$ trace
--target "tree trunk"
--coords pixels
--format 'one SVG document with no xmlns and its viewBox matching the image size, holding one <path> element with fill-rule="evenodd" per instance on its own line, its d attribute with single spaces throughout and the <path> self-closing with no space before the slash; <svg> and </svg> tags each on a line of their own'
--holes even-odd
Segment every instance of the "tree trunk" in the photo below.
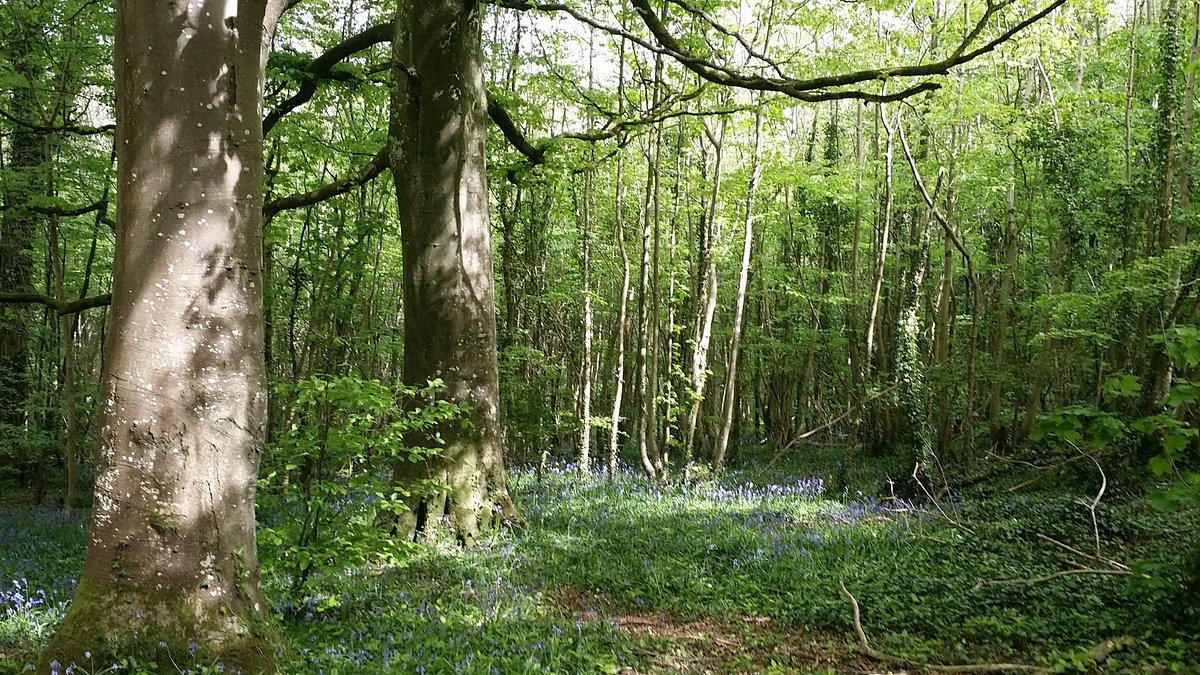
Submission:
<svg viewBox="0 0 1200 675">
<path fill-rule="evenodd" d="M 884 168 L 885 173 L 884 194 L 884 202 L 882 206 L 882 223 L 878 228 L 875 250 L 875 261 L 872 294 L 869 308 L 866 332 L 865 368 L 868 373 L 874 367 L 873 360 L 876 350 L 876 327 L 879 322 L 879 310 L 881 298 L 882 284 L 885 275 L 887 251 L 889 246 L 894 197 L 893 188 L 893 152 L 894 126 L 888 122 L 886 111 L 881 104 L 879 114 L 885 128 L 886 134 Z"/>
<path fill-rule="evenodd" d="M 751 158 L 751 173 L 747 190 L 743 238 L 743 247 L 738 288 L 736 299 L 734 320 L 727 358 L 721 429 L 713 459 L 714 470 L 720 471 L 723 467 L 728 449 L 734 414 L 734 404 L 737 397 L 737 370 L 741 335 L 744 318 L 753 240 L 754 202 L 762 171 L 761 163 L 763 126 L 763 113 L 760 108 L 755 115 L 753 154 Z"/>
<path fill-rule="evenodd" d="M 3 211 L 0 232 L 0 288 L 5 292 L 33 292 L 33 258 L 30 254 L 36 227 L 35 216 L 23 206 L 36 192 L 36 169 L 43 160 L 43 133 L 15 124 L 8 133 L 7 154 L 0 165 L 4 168 L 2 188 Z M 29 393 L 28 367 L 29 363 L 27 309 L 14 305 L 0 305 L 0 431 L 4 425 L 24 426 L 26 397 Z M 10 113 L 19 120 L 40 120 L 34 84 L 41 79 L 33 49 L 33 35 L 26 21 L 15 21 L 7 56 L 11 63 L 13 70 L 26 78 L 28 84 L 11 89 Z M 0 435 L 0 442 L 6 445 L 5 436 L 17 430 L 11 428 Z M 15 437 L 10 445 L 17 446 Z"/>
<path fill-rule="evenodd" d="M 1018 260 L 1020 228 L 1016 216 L 1016 189 L 1017 171 L 1015 159 L 1009 158 L 1009 170 L 1012 180 L 1006 191 L 1004 226 L 1002 240 L 1004 248 L 1002 265 L 998 271 L 1000 276 L 999 289 L 992 306 L 995 317 L 992 331 L 990 347 L 991 380 L 987 408 L 989 432 L 993 445 L 1002 449 L 1007 447 L 1009 434 L 1001 419 L 1004 399 L 1002 374 L 1005 361 L 1005 351 L 1016 265 Z"/>
<path fill-rule="evenodd" d="M 581 426 L 579 442 L 579 471 L 585 476 L 590 474 L 591 466 L 592 427 L 591 422 L 593 314 L 590 280 L 590 236 L 592 224 L 591 202 L 593 195 L 593 176 L 590 170 L 585 175 L 583 202 L 583 216 L 581 222 L 581 265 L 583 312 L 583 343 L 581 353 L 580 391 L 581 405 Z"/>
<path fill-rule="evenodd" d="M 205 20 L 203 3 L 122 0 L 118 7 L 116 42 L 118 183 L 119 211 L 107 363 L 101 391 L 102 414 L 92 531 L 83 574 L 68 614 L 37 667 L 45 674 L 52 660 L 83 663 L 86 649 L 99 664 L 124 655 L 160 661 L 165 668 L 193 642 L 202 656 L 248 673 L 275 671 L 276 646 L 271 639 L 266 605 L 260 590 L 255 535 L 255 487 L 265 431 L 267 392 L 263 357 L 261 248 L 262 88 L 268 41 L 283 2 L 241 2 L 236 15 Z"/>
<path fill-rule="evenodd" d="M 722 172 L 721 162 L 725 131 L 725 118 L 721 117 L 717 134 L 707 134 L 714 148 L 711 182 L 712 187 L 708 199 L 707 208 L 700 227 L 701 239 L 699 246 L 698 272 L 699 280 L 696 307 L 697 311 L 693 352 L 691 363 L 690 392 L 691 398 L 684 430 L 684 461 L 685 481 L 688 477 L 688 469 L 695 456 L 695 446 L 707 378 L 708 355 L 717 300 L 717 273 L 714 242 L 718 230 L 716 223 L 719 207 Z"/>
<path fill-rule="evenodd" d="M 656 322 L 652 321 L 658 294 L 652 288 L 657 286 L 657 277 L 652 252 L 657 246 L 657 209 L 655 205 L 658 186 L 658 148 L 661 143 L 655 142 L 653 148 L 647 148 L 647 176 L 643 209 L 642 246 L 638 308 L 639 330 L 637 372 L 638 395 L 641 410 L 638 419 L 638 444 L 640 461 L 644 472 L 653 480 L 657 479 L 658 471 L 656 464 L 657 447 L 655 391 L 656 379 L 654 371 L 658 363 L 651 352 L 655 349 Z"/>
<path fill-rule="evenodd" d="M 614 478 L 618 467 L 620 424 L 625 384 L 625 368 L 626 338 L 628 330 L 628 309 L 631 280 L 630 261 L 625 241 L 622 201 L 623 197 L 623 157 L 619 154 L 616 161 L 614 211 L 614 228 L 622 263 L 622 279 L 615 331 L 612 339 L 616 345 L 615 386 L 609 433 L 607 462 L 609 476 Z"/>
<path fill-rule="evenodd" d="M 397 12 L 388 150 L 398 199 L 403 242 L 405 343 L 404 380 L 417 386 L 439 378 L 445 383 L 438 396 L 470 405 L 469 427 L 453 421 L 438 429 L 444 442 L 438 455 L 420 463 L 399 462 L 394 470 L 397 483 L 436 478 L 441 484 L 434 494 L 413 495 L 410 513 L 402 521 L 401 534 L 433 539 L 441 522 L 461 544 L 468 546 L 501 521 L 518 519 L 506 486 L 498 411 L 499 395 L 493 279 L 484 144 L 486 135 L 481 34 L 482 6 L 473 0 L 400 1 Z"/>
</svg>

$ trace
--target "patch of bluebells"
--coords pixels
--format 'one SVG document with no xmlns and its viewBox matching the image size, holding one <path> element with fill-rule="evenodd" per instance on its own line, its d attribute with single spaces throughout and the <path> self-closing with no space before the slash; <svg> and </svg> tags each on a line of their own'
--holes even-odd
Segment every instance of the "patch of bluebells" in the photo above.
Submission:
<svg viewBox="0 0 1200 675">
<path fill-rule="evenodd" d="M 631 662 L 630 639 L 608 623 L 575 621 L 548 609 L 536 588 L 510 581 L 510 575 L 468 576 L 455 584 L 455 573 L 447 571 L 446 560 L 431 556 L 395 578 L 354 579 L 355 589 L 336 610 L 321 610 L 322 602 L 307 601 L 285 607 L 289 617 L 284 629 L 293 636 L 295 660 L 287 666 L 290 671 L 323 675 L 338 672 L 418 673 L 597 672 L 618 652 L 614 664 Z M 494 561 L 485 558 L 481 566 L 489 567 Z"/>
<path fill-rule="evenodd" d="M 636 467 L 622 466 L 614 480 L 600 474 L 581 480 L 575 465 L 558 464 L 512 472 L 512 486 L 524 516 L 537 526 L 525 534 L 502 534 L 482 541 L 469 554 L 436 549 L 421 554 L 403 573 L 374 577 L 353 569 L 315 581 L 309 598 L 279 602 L 272 607 L 291 643 L 281 654 L 295 657 L 286 670 L 297 673 L 371 672 L 390 673 L 596 672 L 636 662 L 630 639 L 591 606 L 582 609 L 582 616 L 566 616 L 545 601 L 542 592 L 549 587 L 593 587 L 646 612 L 667 608 L 674 597 L 711 598 L 716 588 L 734 598 L 777 577 L 777 587 L 819 558 L 834 566 L 863 555 L 861 544 L 838 530 L 876 519 L 898 505 L 860 499 L 846 504 L 824 501 L 826 481 L 818 476 L 772 482 L 739 483 L 733 478 L 685 486 L 648 482 Z M 68 583 L 57 596 L 47 592 L 45 602 L 65 603 L 73 587 Z M 286 599 L 288 591 L 277 583 L 267 595 Z M 74 560 L 81 558 L 84 538 L 79 536 Z M 26 523 L 17 529 L 27 532 L 41 527 Z M 29 589 L 22 587 L 22 602 L 29 603 Z M 608 576 L 588 576 L 598 569 Z"/>
<path fill-rule="evenodd" d="M 68 515 L 58 508 L 38 507 L 34 508 L 12 508 L 0 510 L 0 651 L 19 645 L 29 645 L 36 650 L 49 638 L 53 628 L 64 616 L 75 587 L 86 545 L 87 523 L 85 515 L 78 514 Z"/>
</svg>

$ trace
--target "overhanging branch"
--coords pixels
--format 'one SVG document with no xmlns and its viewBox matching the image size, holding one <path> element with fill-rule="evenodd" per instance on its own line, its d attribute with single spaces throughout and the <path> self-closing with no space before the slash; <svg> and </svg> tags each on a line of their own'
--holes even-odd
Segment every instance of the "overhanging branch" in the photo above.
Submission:
<svg viewBox="0 0 1200 675">
<path fill-rule="evenodd" d="M 72 217 L 105 210 L 107 207 L 107 199 L 102 199 L 91 204 L 78 207 L 68 207 L 53 205 L 41 205 L 19 204 L 8 207 L 0 207 L 0 210 L 10 210 L 24 208 L 32 212 L 44 215 L 64 217 Z"/>
<path fill-rule="evenodd" d="M 948 74 L 951 69 L 992 51 L 1026 28 L 1065 4 L 1066 0 L 1054 0 L 1040 11 L 1021 21 L 991 40 L 973 49 L 971 47 L 983 32 L 995 14 L 1016 0 L 989 1 L 987 8 L 950 55 L 939 61 L 921 64 L 877 68 L 806 79 L 759 76 L 738 71 L 693 54 L 684 47 L 667 28 L 648 0 L 629 0 L 645 25 L 665 52 L 685 67 L 701 77 L 715 83 L 753 90 L 778 92 L 805 101 L 823 101 L 846 98 L 885 102 L 938 88 L 937 82 L 923 82 L 882 99 L 880 95 L 858 90 L 839 90 L 835 88 L 903 77 L 929 77 Z"/>
<path fill-rule="evenodd" d="M 34 293 L 0 293 L 0 304 L 36 304 L 43 305 L 52 309 L 59 315 L 65 315 L 77 313 L 91 308 L 110 305 L 111 301 L 111 294 L 103 294 L 69 301 L 59 300 L 49 295 Z"/>
<path fill-rule="evenodd" d="M 312 61 L 304 71 L 303 80 L 298 91 L 269 113 L 263 121 L 263 132 L 264 136 L 276 125 L 283 116 L 307 102 L 315 95 L 320 81 L 328 76 L 332 67 L 348 57 L 373 46 L 390 40 L 393 32 L 393 23 L 389 22 L 373 26 L 349 38 L 328 50 Z"/>
<path fill-rule="evenodd" d="M 36 124 L 19 118 L 0 108 L 0 117 L 1 117 L 18 126 L 31 131 L 43 133 L 71 133 L 81 135 L 93 135 L 112 132 L 115 128 L 114 124 L 103 125 L 97 127 L 77 125 L 63 125 L 53 126 Z"/>
<path fill-rule="evenodd" d="M 264 226 L 272 220 L 281 211 L 300 208 L 321 202 L 345 193 L 356 187 L 362 186 L 374 179 L 390 166 L 386 145 L 378 151 L 372 159 L 355 174 L 332 182 L 307 192 L 290 195 L 266 203 L 263 208 L 263 216 Z"/>
</svg>

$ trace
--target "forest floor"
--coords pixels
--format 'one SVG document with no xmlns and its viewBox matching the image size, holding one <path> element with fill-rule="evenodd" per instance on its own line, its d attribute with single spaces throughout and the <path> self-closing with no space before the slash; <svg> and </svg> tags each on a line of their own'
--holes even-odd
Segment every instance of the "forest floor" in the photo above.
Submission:
<svg viewBox="0 0 1200 675">
<path fill-rule="evenodd" d="M 838 448 L 804 448 L 775 465 L 747 456 L 721 479 L 687 486 L 651 484 L 636 475 L 581 480 L 567 467 L 515 471 L 510 482 L 529 526 L 520 532 L 503 532 L 465 554 L 447 545 L 424 548 L 400 569 L 348 570 L 311 579 L 299 598 L 267 567 L 267 590 L 293 652 L 287 673 L 772 673 L 923 672 L 923 664 L 963 665 L 1005 662 L 1043 667 L 1047 672 L 1200 672 L 1200 640 L 1183 560 L 1195 560 L 1200 516 L 1155 512 L 1136 494 L 1112 483 L 1092 511 L 1099 480 L 1083 470 L 1022 486 L 1033 473 L 959 491 L 934 503 L 899 500 L 892 491 L 912 492 L 911 467 L 870 458 L 844 460 Z M 0 508 L 0 675 L 21 672 L 64 614 L 81 565 L 86 539 L 86 513 L 68 517 L 53 509 Z M 197 675 L 217 672 L 216 664 L 184 663 L 179 668 Z M 851 597 L 861 610 L 861 638 L 855 628 Z M 75 671 L 79 675 L 110 673 L 97 665 Z"/>
</svg>

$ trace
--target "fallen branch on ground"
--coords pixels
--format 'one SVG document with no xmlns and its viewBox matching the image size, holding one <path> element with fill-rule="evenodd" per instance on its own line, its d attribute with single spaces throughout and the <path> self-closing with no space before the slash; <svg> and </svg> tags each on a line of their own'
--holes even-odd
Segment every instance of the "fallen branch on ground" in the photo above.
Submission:
<svg viewBox="0 0 1200 675">
<path fill-rule="evenodd" d="M 1102 569 L 1081 568 L 1077 569 L 1063 570 L 1042 576 L 1025 579 L 1014 579 L 980 580 L 971 590 L 976 591 L 987 586 L 1018 584 L 1030 585 L 1050 581 L 1057 578 L 1076 575 L 1101 575 L 1124 576 L 1132 575 L 1132 571 L 1119 569 Z"/>
<path fill-rule="evenodd" d="M 1048 476 L 1058 469 L 1074 461 L 1085 458 L 1083 455 L 1078 455 L 1049 466 L 1039 466 L 1026 462 L 1014 462 L 1028 465 L 1042 472 L 1034 477 L 1027 480 L 1015 486 L 1008 488 L 1008 492 L 1015 492 L 1023 489 L 1034 483 L 1039 481 Z"/>
<path fill-rule="evenodd" d="M 839 579 L 839 588 L 843 596 L 850 602 L 853 612 L 853 623 L 860 651 L 867 656 L 876 660 L 916 668 L 922 668 L 936 672 L 957 673 L 984 673 L 1027 672 L 1046 673 L 1051 671 L 1041 667 L 1022 664 L 999 663 L 989 664 L 948 665 L 929 664 L 922 662 L 893 656 L 880 651 L 871 646 L 862 627 L 860 607 L 857 600 L 847 589 L 843 581 Z"/>
<path fill-rule="evenodd" d="M 1115 569 L 1128 571 L 1130 567 L 1118 561 L 1085 553 L 1068 545 L 1058 541 L 1041 533 L 1037 533 L 1036 536 L 1041 539 L 1072 553 L 1101 562 Z"/>
<path fill-rule="evenodd" d="M 942 507 L 939 501 L 924 485 L 919 476 L 919 472 L 921 463 L 917 462 L 914 467 L 912 477 L 921 490 L 936 508 L 939 514 L 951 525 L 967 534 L 973 535 L 976 533 L 970 528 L 948 515 Z"/>
</svg>

